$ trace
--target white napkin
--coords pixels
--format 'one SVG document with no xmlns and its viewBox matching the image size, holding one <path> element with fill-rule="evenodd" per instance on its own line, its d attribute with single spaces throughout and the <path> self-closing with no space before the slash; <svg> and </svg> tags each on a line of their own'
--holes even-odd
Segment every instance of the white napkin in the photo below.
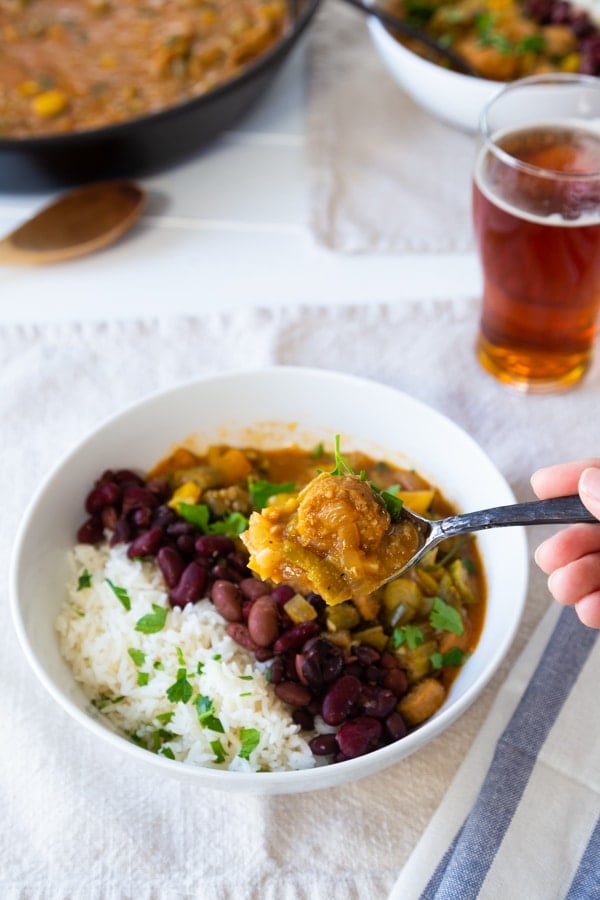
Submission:
<svg viewBox="0 0 600 900">
<path fill-rule="evenodd" d="M 571 609 L 550 608 L 500 691 L 485 723 L 447 793 L 391 893 L 389 900 L 450 900 L 455 897 L 488 900 L 513 896 L 518 885 L 518 896 L 533 900 L 591 900 L 600 896 L 600 734 L 597 695 L 600 672 L 600 633 L 583 627 Z"/>
<path fill-rule="evenodd" d="M 438 739 L 391 769 L 348 786 L 295 796 L 253 797 L 197 789 L 190 784 L 158 777 L 84 733 L 49 697 L 27 667 L 9 623 L 7 586 L 0 587 L 0 720 L 4 725 L 0 749 L 0 897 L 4 900 L 205 900 L 380 900 L 387 897 L 481 728 L 494 697 L 545 610 L 552 605 L 541 573 L 533 567 L 526 612 L 515 644 L 497 676 L 470 710 Z M 0 563 L 6 572 L 12 539 L 22 511 L 36 485 L 54 463 L 101 418 L 150 392 L 205 373 L 270 364 L 306 364 L 362 374 L 405 390 L 453 418 L 479 441 L 508 479 L 520 499 L 530 498 L 529 475 L 538 465 L 590 454 L 600 438 L 597 412 L 600 366 L 596 363 L 584 384 L 570 395 L 526 398 L 505 391 L 479 369 L 472 352 L 478 305 L 463 297 L 459 303 L 407 303 L 397 307 L 368 307 L 246 310 L 191 319 L 0 327 L 0 457 L 3 465 Z M 579 834 L 579 804 L 569 805 L 567 835 Z M 564 731 L 565 747 L 579 750 L 578 729 Z M 533 820 L 543 820 L 547 806 L 530 810 Z M 556 849 L 553 844 L 542 851 L 549 864 Z M 532 549 L 545 528 L 530 537 Z"/>
<path fill-rule="evenodd" d="M 336 0 L 330 0 L 320 11 L 312 34 L 307 147 L 308 151 L 311 225 L 317 240 L 330 248 L 346 252 L 460 252 L 473 248 L 470 218 L 470 176 L 475 148 L 474 138 L 441 123 L 415 105 L 384 68 L 369 37 L 364 16 Z"/>
</svg>

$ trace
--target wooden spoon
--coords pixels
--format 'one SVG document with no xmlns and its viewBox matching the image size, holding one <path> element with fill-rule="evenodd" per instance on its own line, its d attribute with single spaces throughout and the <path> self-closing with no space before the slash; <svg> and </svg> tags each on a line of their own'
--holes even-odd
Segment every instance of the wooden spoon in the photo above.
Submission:
<svg viewBox="0 0 600 900">
<path fill-rule="evenodd" d="M 146 194 L 141 188 L 131 182 L 116 181 L 96 183 L 77 188 L 63 195 L 40 211 L 0 241 L 0 264 L 32 265 L 57 262 L 80 256 L 97 250 L 113 242 L 126 232 L 137 220 L 145 206 Z"/>
</svg>

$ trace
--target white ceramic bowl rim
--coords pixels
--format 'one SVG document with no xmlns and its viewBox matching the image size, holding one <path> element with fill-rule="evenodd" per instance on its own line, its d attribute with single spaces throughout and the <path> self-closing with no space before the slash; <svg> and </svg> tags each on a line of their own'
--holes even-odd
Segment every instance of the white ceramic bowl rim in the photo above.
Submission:
<svg viewBox="0 0 600 900">
<path fill-rule="evenodd" d="M 168 401 L 185 391 L 208 390 L 239 381 L 265 381 L 276 378 L 279 385 L 301 379 L 307 390 L 317 390 L 324 380 L 331 388 L 380 392 L 391 404 L 395 402 L 434 421 L 458 436 L 463 447 L 470 446 L 483 459 L 483 451 L 464 431 L 440 413 L 397 389 L 357 376 L 319 369 L 290 366 L 274 366 L 261 369 L 245 369 L 192 380 L 152 394 L 131 404 L 103 421 L 91 431 L 58 462 L 42 482 L 30 502 L 17 531 L 10 562 L 10 605 L 13 623 L 22 649 L 32 669 L 46 690 L 71 717 L 86 729 L 146 765 L 150 762 L 168 775 L 190 778 L 217 789 L 270 793 L 307 791 L 350 781 L 378 771 L 403 758 L 444 730 L 466 710 L 493 676 L 512 642 L 518 626 L 525 598 L 527 579 L 527 551 L 524 528 L 509 529 L 514 535 L 514 552 L 510 567 L 516 576 L 516 593 L 509 598 L 514 610 L 510 628 L 500 635 L 482 673 L 465 692 L 418 729 L 399 741 L 352 760 L 295 771 L 255 773 L 223 771 L 167 759 L 137 746 L 95 719 L 70 699 L 51 679 L 34 651 L 20 604 L 21 580 L 28 563 L 28 535 L 38 507 L 55 482 L 74 459 L 83 454 L 105 430 L 116 427 L 135 411 L 142 412 L 159 401 Z M 511 502 L 512 492 L 497 469 L 497 487 L 502 488 L 504 502 Z"/>
</svg>

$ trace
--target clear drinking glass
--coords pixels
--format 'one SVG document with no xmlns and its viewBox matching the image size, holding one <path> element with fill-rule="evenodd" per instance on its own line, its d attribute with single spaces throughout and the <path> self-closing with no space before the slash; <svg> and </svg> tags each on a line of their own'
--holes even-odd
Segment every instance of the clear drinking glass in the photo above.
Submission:
<svg viewBox="0 0 600 900">
<path fill-rule="evenodd" d="M 597 333 L 600 302 L 600 80 L 587 75 L 536 75 L 510 83 L 490 100 L 482 113 L 473 184 L 473 219 L 484 284 L 477 355 L 484 368 L 501 381 L 523 392 L 552 392 L 576 385 L 589 366 Z"/>
</svg>

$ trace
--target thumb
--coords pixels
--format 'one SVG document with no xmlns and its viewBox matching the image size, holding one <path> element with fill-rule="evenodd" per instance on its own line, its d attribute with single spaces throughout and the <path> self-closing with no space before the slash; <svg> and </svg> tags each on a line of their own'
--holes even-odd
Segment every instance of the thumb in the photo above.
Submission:
<svg viewBox="0 0 600 900">
<path fill-rule="evenodd" d="M 586 468 L 582 473 L 579 480 L 578 487 L 581 499 L 584 504 L 589 511 L 600 520 L 600 468 Z"/>
</svg>

